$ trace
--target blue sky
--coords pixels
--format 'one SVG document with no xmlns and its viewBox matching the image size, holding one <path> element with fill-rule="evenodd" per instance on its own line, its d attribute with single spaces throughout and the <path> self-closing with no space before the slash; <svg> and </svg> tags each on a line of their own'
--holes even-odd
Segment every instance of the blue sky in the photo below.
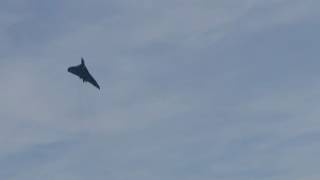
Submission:
<svg viewBox="0 0 320 180">
<path fill-rule="evenodd" d="M 313 0 L 166 0 L 159 1 L 148 0 L 59 0 L 55 1 L 31 0 L 2 0 L 0 4 L 0 81 L 0 179 L 13 180 L 63 179 L 76 180 L 127 180 L 196 180 L 257 180 L 315 180 L 320 178 L 319 170 L 320 160 L 317 155 L 320 150 L 320 91 L 319 32 L 320 2 Z M 85 58 L 88 68 L 100 84 L 101 92 L 66 72 L 68 66 L 79 64 L 81 56 Z"/>
</svg>

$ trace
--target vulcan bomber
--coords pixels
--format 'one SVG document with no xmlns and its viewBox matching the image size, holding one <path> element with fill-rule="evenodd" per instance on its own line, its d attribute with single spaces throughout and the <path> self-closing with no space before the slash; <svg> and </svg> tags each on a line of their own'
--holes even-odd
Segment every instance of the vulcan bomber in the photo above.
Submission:
<svg viewBox="0 0 320 180">
<path fill-rule="evenodd" d="M 82 79 L 83 83 L 88 82 L 100 90 L 100 87 L 96 80 L 93 77 L 89 72 L 85 64 L 85 62 L 83 58 L 81 58 L 81 64 L 76 66 L 72 66 L 68 68 L 68 72 L 69 72 L 77 76 L 81 79 Z"/>
</svg>

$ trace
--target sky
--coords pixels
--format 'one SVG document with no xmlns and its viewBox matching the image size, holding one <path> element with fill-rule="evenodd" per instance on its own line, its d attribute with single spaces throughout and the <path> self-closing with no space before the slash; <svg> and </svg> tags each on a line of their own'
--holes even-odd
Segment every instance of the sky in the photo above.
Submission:
<svg viewBox="0 0 320 180">
<path fill-rule="evenodd" d="M 0 0 L 0 11 L 0 179 L 11 180 L 59 180 L 63 179 L 74 180 L 244 180 L 318 180 L 320 161 L 318 154 L 320 150 L 320 86 L 319 35 L 320 1 L 314 0 L 122 0 L 58 0 L 54 1 L 34 0 Z M 100 91 L 67 72 L 67 67 L 79 64 L 81 56 L 85 58 L 87 67 L 101 86 Z"/>
</svg>

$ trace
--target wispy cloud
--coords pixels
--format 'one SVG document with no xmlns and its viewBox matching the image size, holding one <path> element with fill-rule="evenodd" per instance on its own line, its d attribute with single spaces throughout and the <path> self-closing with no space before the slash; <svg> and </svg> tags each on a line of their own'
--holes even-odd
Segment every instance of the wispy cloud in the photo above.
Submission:
<svg viewBox="0 0 320 180">
<path fill-rule="evenodd" d="M 318 158 L 314 156 L 320 147 L 316 140 L 319 136 L 318 129 L 318 61 L 319 3 L 314 0 L 285 0 L 205 1 L 153 1 L 99 1 L 77 1 L 73 0 L 48 2 L 37 0 L 0 2 L 0 38 L 1 58 L 0 67 L 1 93 L 0 120 L 0 178 L 5 179 L 188 179 L 273 179 L 315 179 L 319 176 L 317 172 Z M 98 91 L 67 73 L 66 67 L 79 63 L 82 56 L 86 58 L 88 67 L 102 86 L 102 90 Z"/>
</svg>

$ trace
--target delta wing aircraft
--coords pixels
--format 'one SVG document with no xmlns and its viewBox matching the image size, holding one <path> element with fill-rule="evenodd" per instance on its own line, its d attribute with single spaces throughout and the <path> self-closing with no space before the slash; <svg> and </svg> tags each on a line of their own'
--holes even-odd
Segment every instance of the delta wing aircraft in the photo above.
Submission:
<svg viewBox="0 0 320 180">
<path fill-rule="evenodd" d="M 68 68 L 68 72 L 69 72 L 77 76 L 84 81 L 83 82 L 83 83 L 88 82 L 90 83 L 97 88 L 100 89 L 100 87 L 99 85 L 93 77 L 89 72 L 86 66 L 83 58 L 81 58 L 81 64 L 76 66 L 72 66 Z"/>
</svg>

